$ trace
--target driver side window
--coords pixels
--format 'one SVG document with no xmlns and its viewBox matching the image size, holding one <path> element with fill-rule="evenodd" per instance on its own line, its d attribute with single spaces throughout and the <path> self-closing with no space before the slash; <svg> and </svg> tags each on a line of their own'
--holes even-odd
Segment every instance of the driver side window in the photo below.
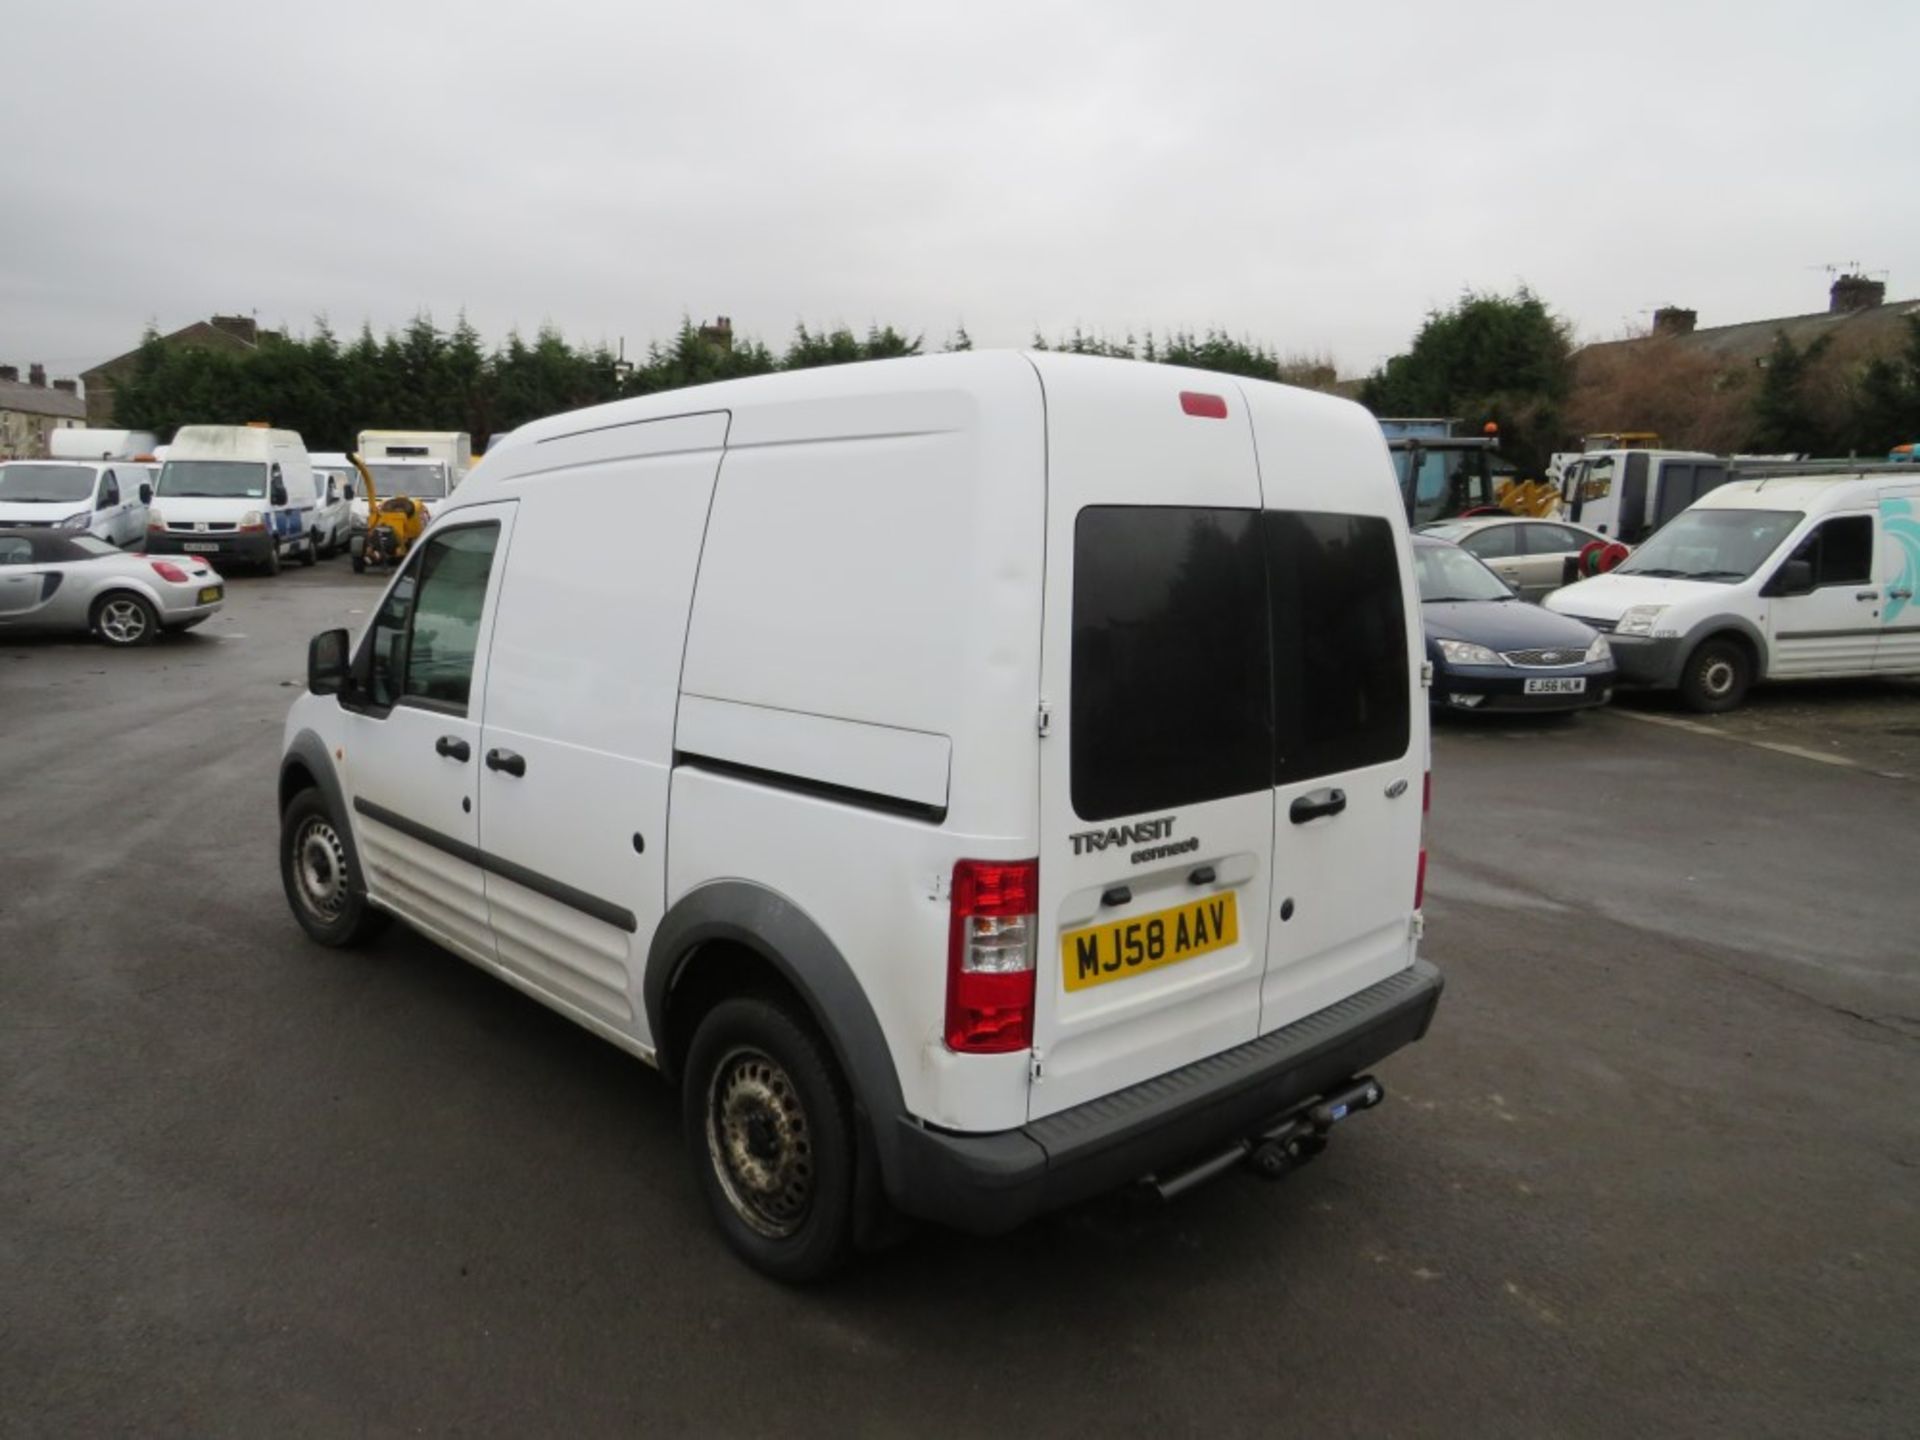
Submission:
<svg viewBox="0 0 1920 1440">
<path fill-rule="evenodd" d="M 365 642 L 371 647 L 367 700 L 373 707 L 388 708 L 403 700 L 456 714 L 466 713 L 477 652 L 480 623 L 499 531 L 497 522 L 457 527 L 436 535 L 415 553 L 381 605 Z"/>
<path fill-rule="evenodd" d="M 1865 584 L 1871 579 L 1874 546 L 1873 521 L 1869 515 L 1838 517 L 1825 521 L 1804 540 L 1794 557 L 1811 563 L 1815 588 L 1833 585 Z"/>
<path fill-rule="evenodd" d="M 103 478 L 96 507 L 103 509 L 118 505 L 122 499 L 115 472 L 107 471 Z"/>
</svg>

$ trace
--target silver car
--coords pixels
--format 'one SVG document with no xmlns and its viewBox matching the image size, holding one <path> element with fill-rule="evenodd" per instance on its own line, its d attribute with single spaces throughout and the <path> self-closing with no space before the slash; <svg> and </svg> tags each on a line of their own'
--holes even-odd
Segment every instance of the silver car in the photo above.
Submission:
<svg viewBox="0 0 1920 1440">
<path fill-rule="evenodd" d="M 1525 600 L 1537 602 L 1569 581 L 1566 562 L 1596 542 L 1605 547 L 1609 537 L 1565 521 L 1509 516 L 1472 516 L 1430 523 L 1419 527 L 1420 533 L 1456 543 L 1482 561 Z"/>
<path fill-rule="evenodd" d="M 191 557 L 157 557 L 126 553 L 88 534 L 38 528 L 0 528 L 0 634 L 19 631 L 89 631 L 111 646 L 137 646 L 151 643 L 162 629 L 184 629 L 201 623 L 221 607 L 225 591 L 223 578 L 201 560 Z"/>
</svg>

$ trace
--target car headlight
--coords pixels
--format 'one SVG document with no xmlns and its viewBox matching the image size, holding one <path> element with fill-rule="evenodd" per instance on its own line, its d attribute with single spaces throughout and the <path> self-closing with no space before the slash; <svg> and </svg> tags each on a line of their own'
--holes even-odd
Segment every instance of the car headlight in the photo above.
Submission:
<svg viewBox="0 0 1920 1440">
<path fill-rule="evenodd" d="M 147 520 L 147 527 L 149 531 L 164 531 L 165 525 L 163 514 L 159 508 L 150 505 Z"/>
<path fill-rule="evenodd" d="M 1609 643 L 1604 635 L 1597 635 L 1587 650 L 1584 658 L 1586 663 L 1600 663 L 1611 662 L 1612 655 Z"/>
<path fill-rule="evenodd" d="M 68 530 L 86 529 L 91 523 L 91 512 L 81 512 L 67 517 L 58 523 L 58 528 Z"/>
<path fill-rule="evenodd" d="M 1501 665 L 1506 663 L 1502 656 L 1487 646 L 1475 643 L 1455 640 L 1441 639 L 1437 643 L 1442 655 L 1452 665 Z"/>
<path fill-rule="evenodd" d="M 1625 635 L 1651 635 L 1656 621 L 1666 607 L 1659 605 L 1641 605 L 1628 608 L 1622 615 L 1615 629 L 1615 633 Z"/>
<path fill-rule="evenodd" d="M 244 512 L 239 523 L 239 528 L 244 530 L 264 528 L 264 518 L 262 512 L 255 510 Z"/>
</svg>

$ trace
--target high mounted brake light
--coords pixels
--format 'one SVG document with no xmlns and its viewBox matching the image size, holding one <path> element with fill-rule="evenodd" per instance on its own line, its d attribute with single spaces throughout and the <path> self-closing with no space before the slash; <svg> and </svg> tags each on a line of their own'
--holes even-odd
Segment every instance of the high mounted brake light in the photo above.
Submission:
<svg viewBox="0 0 1920 1440">
<path fill-rule="evenodd" d="M 1180 395 L 1182 409 L 1187 415 L 1205 418 L 1226 419 L 1228 414 L 1226 399 L 1222 396 L 1213 393 L 1183 391 Z"/>
<path fill-rule="evenodd" d="M 1038 897 L 1038 859 L 1017 862 L 957 861 L 952 878 L 945 1041 L 951 1051 L 973 1054 L 1004 1053 L 1031 1048 L 1033 1029 Z"/>
</svg>

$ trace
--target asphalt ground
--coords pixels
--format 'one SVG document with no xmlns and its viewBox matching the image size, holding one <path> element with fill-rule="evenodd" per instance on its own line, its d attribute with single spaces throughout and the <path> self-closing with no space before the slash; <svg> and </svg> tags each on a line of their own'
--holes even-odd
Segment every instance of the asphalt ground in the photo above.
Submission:
<svg viewBox="0 0 1920 1440">
<path fill-rule="evenodd" d="M 927 1229 L 827 1288 L 784 1290 L 734 1262 L 708 1224 L 685 1159 L 672 1097 L 647 1068 L 398 927 L 367 952 L 343 955 L 308 944 L 286 912 L 275 865 L 274 777 L 281 726 L 313 630 L 362 620 L 379 587 L 338 562 L 268 580 L 235 579 L 229 608 L 197 633 L 124 655 L 80 641 L 0 640 L 0 1434 L 14 1435 L 1152 1435 L 1911 1436 L 1920 1415 L 1920 887 L 1914 880 L 1920 789 L 1889 756 L 1920 704 L 1897 686 L 1801 690 L 1699 731 L 1653 701 L 1561 722 L 1445 724 L 1436 734 L 1427 948 L 1450 981 L 1433 1034 L 1380 1069 L 1391 1099 L 1343 1128 L 1325 1158 L 1278 1186 L 1233 1174 L 1162 1209 L 1115 1196 L 987 1242 Z"/>
</svg>

